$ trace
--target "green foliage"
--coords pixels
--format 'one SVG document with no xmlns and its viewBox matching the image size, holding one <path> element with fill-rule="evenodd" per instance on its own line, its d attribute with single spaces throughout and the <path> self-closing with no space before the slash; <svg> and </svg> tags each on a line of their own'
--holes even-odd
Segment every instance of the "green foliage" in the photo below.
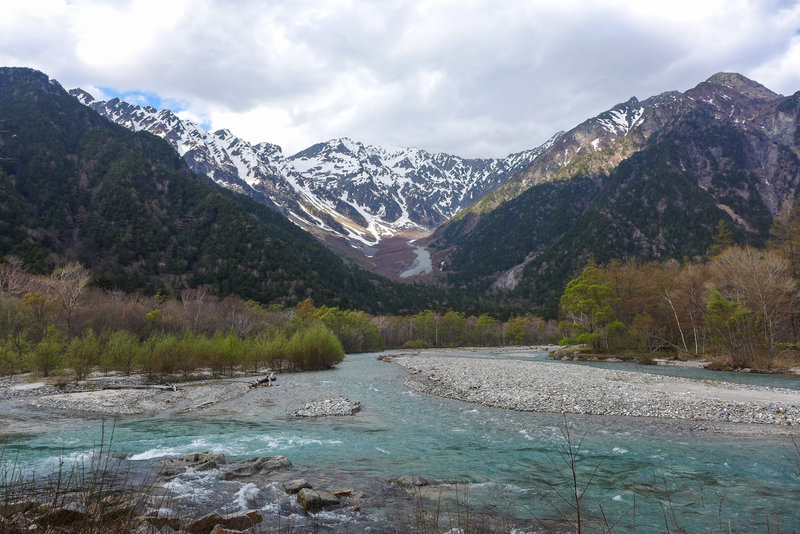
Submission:
<svg viewBox="0 0 800 534">
<path fill-rule="evenodd" d="M 719 254 L 724 250 L 734 245 L 735 243 L 735 239 L 732 231 L 724 219 L 720 219 L 715 228 L 715 232 L 712 238 L 712 243 L 707 252 L 707 256 L 714 256 Z"/>
<path fill-rule="evenodd" d="M 344 350 L 335 335 L 323 325 L 315 325 L 296 331 L 288 341 L 287 350 L 288 357 L 293 366 L 299 370 L 315 370 L 331 368 L 335 364 L 341 362 L 344 356 Z"/>
<path fill-rule="evenodd" d="M 64 357 L 66 346 L 64 335 L 53 326 L 49 326 L 45 331 L 42 340 L 34 346 L 29 354 L 29 364 L 32 369 L 46 377 L 62 368 L 64 364 Z"/>
<path fill-rule="evenodd" d="M 80 337 L 73 338 L 69 343 L 66 350 L 66 363 L 72 371 L 77 381 L 83 380 L 95 365 L 99 363 L 105 346 L 91 328 L 83 333 Z"/>
<path fill-rule="evenodd" d="M 105 369 L 118 371 L 128 375 L 132 373 L 135 363 L 140 360 L 140 354 L 142 347 L 137 337 L 128 331 L 122 330 L 115 330 L 108 335 L 101 364 Z"/>
<path fill-rule="evenodd" d="M 23 365 L 22 356 L 17 349 L 13 341 L 9 337 L 4 339 L 0 339 L 0 376 L 11 375 L 20 371 Z"/>
<path fill-rule="evenodd" d="M 597 268 L 590 265 L 583 270 L 582 274 L 569 282 L 561 299 L 561 309 L 569 319 L 568 326 L 578 332 L 577 341 L 581 343 L 590 344 L 594 352 L 607 352 L 613 347 L 613 340 L 618 339 L 625 326 L 616 319 L 616 314 L 612 306 L 615 301 L 614 289 L 611 284 L 603 280 Z"/>
<path fill-rule="evenodd" d="M 402 345 L 402 348 L 407 349 L 426 349 L 431 347 L 426 341 L 419 339 L 414 340 L 410 340 L 406 342 Z"/>
<path fill-rule="evenodd" d="M 739 302 L 725 299 L 719 291 L 712 291 L 708 300 L 706 322 L 709 333 L 709 339 L 712 345 L 730 357 L 734 365 L 743 367 L 752 366 L 755 362 L 758 349 L 757 342 L 759 331 L 758 316 Z"/>
</svg>

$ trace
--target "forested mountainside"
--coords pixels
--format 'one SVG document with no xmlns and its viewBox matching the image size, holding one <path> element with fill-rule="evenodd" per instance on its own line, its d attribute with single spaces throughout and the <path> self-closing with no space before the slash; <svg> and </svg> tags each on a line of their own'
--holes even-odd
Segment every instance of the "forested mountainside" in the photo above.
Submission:
<svg viewBox="0 0 800 534">
<path fill-rule="evenodd" d="M 79 261 L 91 269 L 97 283 L 129 291 L 153 292 L 160 288 L 210 287 L 219 295 L 234 294 L 264 302 L 295 302 L 310 296 L 318 303 L 376 311 L 385 310 L 402 311 L 426 303 L 431 296 L 350 267 L 282 215 L 248 197 L 228 191 L 193 173 L 175 151 L 164 140 L 145 132 L 135 133 L 112 123 L 70 96 L 58 83 L 39 72 L 22 68 L 1 68 L 0 73 L 0 257 L 15 257 L 33 272 L 45 272 L 67 261 Z"/>
<path fill-rule="evenodd" d="M 579 125 L 556 140 L 528 168 L 486 198 L 438 228 L 427 242 L 450 285 L 511 292 L 507 297 L 553 308 L 569 277 L 589 261 L 605 262 L 613 258 L 649 260 L 703 256 L 710 244 L 718 221 L 726 221 L 740 244 L 764 245 L 774 218 L 787 216 L 795 199 L 800 178 L 800 92 L 785 98 L 738 74 L 720 73 L 684 93 L 670 92 L 640 102 L 633 99 Z"/>
</svg>

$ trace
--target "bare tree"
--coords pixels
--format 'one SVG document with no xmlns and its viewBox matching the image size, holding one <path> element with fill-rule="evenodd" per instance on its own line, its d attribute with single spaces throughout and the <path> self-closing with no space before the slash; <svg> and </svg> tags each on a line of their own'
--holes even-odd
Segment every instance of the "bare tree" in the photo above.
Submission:
<svg viewBox="0 0 800 534">
<path fill-rule="evenodd" d="M 798 298 L 796 282 L 792 277 L 789 262 L 778 254 L 749 247 L 744 248 L 732 247 L 727 249 L 713 260 L 710 267 L 711 281 L 714 287 L 726 298 L 740 303 L 756 315 L 767 356 L 773 357 L 778 342 L 791 333 L 791 312 Z"/>
<path fill-rule="evenodd" d="M 79 300 L 84 290 L 90 279 L 90 272 L 78 262 L 71 262 L 63 267 L 57 268 L 53 272 L 45 282 L 49 289 L 54 295 L 59 304 L 63 310 L 67 334 L 72 335 L 72 316 Z"/>
<path fill-rule="evenodd" d="M 22 267 L 22 262 L 16 257 L 6 258 L 6 262 L 0 263 L 0 293 L 7 293 L 14 296 L 20 296 L 33 291 L 36 285 L 36 281 L 35 277 L 27 273 Z"/>
</svg>

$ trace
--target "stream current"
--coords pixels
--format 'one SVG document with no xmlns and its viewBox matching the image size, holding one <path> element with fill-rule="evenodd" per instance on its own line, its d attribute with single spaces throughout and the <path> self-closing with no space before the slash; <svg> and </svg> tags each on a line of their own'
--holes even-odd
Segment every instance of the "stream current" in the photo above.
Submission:
<svg viewBox="0 0 800 534">
<path fill-rule="evenodd" d="M 527 526 L 518 532 L 537 531 L 529 519 L 571 517 L 560 495 L 567 495 L 570 475 L 556 449 L 564 450 L 564 419 L 561 415 L 508 411 L 412 392 L 403 385 L 404 368 L 376 360 L 376 354 L 349 355 L 334 370 L 280 375 L 271 404 L 238 405 L 236 413 L 209 410 L 203 416 L 124 418 L 114 421 L 34 410 L 20 403 L 0 404 L 0 440 L 5 440 L 4 458 L 26 469 L 45 472 L 62 461 L 84 461 L 114 426 L 111 450 L 140 472 L 156 469 L 160 459 L 206 450 L 224 453 L 229 461 L 280 454 L 288 457 L 295 467 L 368 492 L 387 486 L 389 479 L 406 475 L 423 476 L 437 482 L 427 493 L 448 502 L 457 493 L 476 511 L 506 516 Z M 571 437 L 582 442 L 578 465 L 579 482 L 590 481 L 583 502 L 586 518 L 599 528 L 602 514 L 612 523 L 621 517 L 614 532 L 632 531 L 634 497 L 636 528 L 641 532 L 674 530 L 675 523 L 690 532 L 731 524 L 734 531 L 766 531 L 777 519 L 783 532 L 800 532 L 800 457 L 789 437 L 765 435 L 746 436 L 698 432 L 652 419 L 591 416 L 567 416 Z M 180 501 L 193 508 L 228 511 L 259 507 L 268 519 L 307 523 L 300 508 L 273 485 L 229 483 L 222 489 L 213 474 L 190 473 L 169 483 Z M 761 384 L 800 389 L 800 378 L 714 373 L 697 369 L 637 366 L 638 370 L 699 378 L 753 381 Z M 307 402 L 339 396 L 362 402 L 363 410 L 352 417 L 301 419 L 292 415 Z M 393 504 L 386 502 L 380 507 L 362 510 L 359 521 L 342 514 L 324 512 L 317 520 L 331 530 L 361 531 L 360 525 L 379 523 Z M 520 352 L 485 349 L 478 352 L 491 358 L 544 359 L 544 353 L 531 357 Z"/>
</svg>

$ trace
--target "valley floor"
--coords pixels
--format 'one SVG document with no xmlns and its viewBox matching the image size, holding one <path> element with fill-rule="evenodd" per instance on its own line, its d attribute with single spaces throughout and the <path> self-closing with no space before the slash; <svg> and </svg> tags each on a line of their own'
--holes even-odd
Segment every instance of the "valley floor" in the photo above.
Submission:
<svg viewBox="0 0 800 534">
<path fill-rule="evenodd" d="M 388 353 L 388 359 L 410 370 L 404 382 L 412 390 L 473 403 L 518 411 L 655 418 L 691 424 L 698 430 L 752 433 L 788 432 L 800 424 L 800 391 L 790 389 L 608 369 L 554 362 L 501 359 L 467 349 L 430 349 L 411 354 Z M 291 395 L 302 408 L 303 391 L 283 391 L 279 380 L 274 387 L 251 387 L 258 377 L 213 379 L 179 383 L 174 389 L 161 386 L 145 386 L 142 377 L 102 377 L 81 383 L 58 387 L 29 376 L 0 378 L 0 401 L 11 401 L 37 409 L 66 411 L 107 416 L 118 416 L 235 413 L 243 407 L 272 402 L 275 395 Z M 541 353 L 537 348 L 502 349 L 523 357 Z"/>
</svg>

